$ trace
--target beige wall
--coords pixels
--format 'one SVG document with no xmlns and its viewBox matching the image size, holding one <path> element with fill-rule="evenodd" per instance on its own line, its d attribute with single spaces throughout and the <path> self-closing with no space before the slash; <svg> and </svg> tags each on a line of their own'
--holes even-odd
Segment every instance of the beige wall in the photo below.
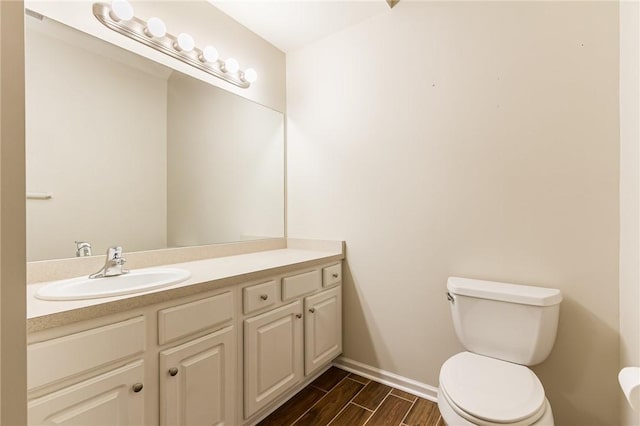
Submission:
<svg viewBox="0 0 640 426">
<path fill-rule="evenodd" d="M 92 242 L 95 254 L 103 254 L 108 246 L 121 245 L 128 252 L 166 247 L 166 170 L 167 70 L 155 68 L 131 54 L 118 51 L 91 38 L 84 45 L 72 31 L 27 17 L 26 48 L 26 82 L 27 192 L 52 192 L 52 200 L 27 200 L 27 257 L 29 261 L 73 257 L 76 249 L 75 240 Z"/>
<path fill-rule="evenodd" d="M 620 2 L 620 186 L 620 363 L 620 367 L 631 366 L 640 366 L 640 205 L 640 4 L 636 2 Z M 632 410 L 620 391 L 621 405 L 621 424 L 627 426 L 640 426 L 640 412 Z"/>
<path fill-rule="evenodd" d="M 0 425 L 26 425 L 26 355 L 25 262 L 25 206 L 24 193 L 25 189 L 24 166 L 24 55 L 23 2 L 17 1 L 0 1 Z"/>
<path fill-rule="evenodd" d="M 222 58 L 234 57 L 239 61 L 242 70 L 251 66 L 258 72 L 259 80 L 248 89 L 242 89 L 203 72 L 108 29 L 95 18 L 92 13 L 93 0 L 64 1 L 54 0 L 28 0 L 25 6 L 44 15 L 166 65 L 192 76 L 280 111 L 285 111 L 285 54 L 205 1 L 132 1 L 136 16 L 145 19 L 155 16 L 160 17 L 166 23 L 168 32 L 176 35 L 181 32 L 187 32 L 193 36 L 197 46 L 201 48 L 208 43 L 216 46 Z"/>
<path fill-rule="evenodd" d="M 168 169 L 167 218 L 168 240 L 169 246 L 188 246 L 208 243 L 238 241 L 256 238 L 280 238 L 284 236 L 284 120 L 282 114 L 186 76 L 174 73 L 168 81 L 167 163 Z"/>
<path fill-rule="evenodd" d="M 461 348 L 454 335 L 445 290 L 447 276 L 456 275 L 561 288 L 564 295 L 557 342 L 549 360 L 534 369 L 544 383 L 558 425 L 613 425 L 618 423 L 618 206 L 618 7 L 616 3 L 488 2 L 400 2 L 394 9 L 292 53 L 287 56 L 288 168 L 288 237 L 343 239 L 348 243 L 344 295 L 344 356 L 437 387 L 440 364 Z"/>
</svg>

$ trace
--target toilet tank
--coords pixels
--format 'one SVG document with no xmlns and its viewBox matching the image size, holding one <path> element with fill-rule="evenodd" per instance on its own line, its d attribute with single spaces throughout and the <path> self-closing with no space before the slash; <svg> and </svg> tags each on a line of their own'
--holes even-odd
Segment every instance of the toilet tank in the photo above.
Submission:
<svg viewBox="0 0 640 426">
<path fill-rule="evenodd" d="M 527 366 L 535 365 L 544 361 L 550 353 L 555 341 L 559 314 L 559 307 L 562 297 L 560 290 L 555 289 L 454 277 L 449 277 L 447 284 L 448 293 L 455 331 L 458 338 L 466 349 L 471 352 Z"/>
</svg>

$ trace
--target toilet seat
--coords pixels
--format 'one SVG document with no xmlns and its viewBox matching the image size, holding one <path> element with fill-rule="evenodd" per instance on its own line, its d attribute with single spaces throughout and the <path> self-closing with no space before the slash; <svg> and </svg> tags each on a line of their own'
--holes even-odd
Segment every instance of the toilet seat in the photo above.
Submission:
<svg viewBox="0 0 640 426">
<path fill-rule="evenodd" d="M 461 420 L 450 424 L 458 426 L 464 425 L 483 426 L 532 426 L 545 415 L 548 413 L 548 403 L 545 399 L 545 403 L 538 412 L 535 413 L 532 417 L 513 423 L 498 423 L 489 421 L 479 418 L 473 416 L 463 410 L 451 401 L 450 397 L 442 387 L 440 387 L 439 392 L 438 403 L 443 417 L 445 421 L 450 421 L 442 410 L 442 406 L 443 402 L 447 405 L 448 409 L 452 411 Z M 546 424 L 550 423 L 547 420 Z M 465 424 L 461 422 L 466 421 Z"/>
<path fill-rule="evenodd" d="M 531 370 L 524 366 L 468 352 L 462 352 L 450 358 L 443 364 L 440 374 L 440 391 L 453 411 L 473 424 L 490 426 L 497 425 L 531 425 L 544 415 L 546 404 L 544 389 L 538 378 Z"/>
<path fill-rule="evenodd" d="M 477 426 L 483 423 L 474 418 L 473 422 L 464 418 L 451 408 L 451 404 L 443 396 L 442 389 L 439 389 L 437 401 L 438 401 L 438 407 L 445 425 L 450 426 Z M 544 413 L 541 418 L 532 423 L 528 423 L 528 426 L 554 426 L 553 412 L 549 403 L 546 399 Z M 496 426 L 507 426 L 503 424 L 492 424 Z"/>
</svg>

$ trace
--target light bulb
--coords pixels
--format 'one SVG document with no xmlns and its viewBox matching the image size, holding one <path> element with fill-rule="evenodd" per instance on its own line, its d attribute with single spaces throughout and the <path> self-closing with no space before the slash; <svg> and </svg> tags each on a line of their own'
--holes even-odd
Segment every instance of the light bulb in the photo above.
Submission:
<svg viewBox="0 0 640 426">
<path fill-rule="evenodd" d="M 258 77 L 257 72 L 252 68 L 250 68 L 244 71 L 244 80 L 250 83 L 252 83 L 256 81 Z"/>
<path fill-rule="evenodd" d="M 231 73 L 236 73 L 239 69 L 239 65 L 238 61 L 233 58 L 229 58 L 225 61 L 225 65 L 224 65 L 226 72 Z"/>
<path fill-rule="evenodd" d="M 205 46 L 202 51 L 202 53 L 199 58 L 202 62 L 215 62 L 218 60 L 219 56 L 218 52 L 216 48 L 212 46 Z"/>
<path fill-rule="evenodd" d="M 111 10 L 109 14 L 112 19 L 116 21 L 127 21 L 133 18 L 134 14 L 133 8 L 130 3 L 126 0 L 113 0 L 111 4 Z"/>
<path fill-rule="evenodd" d="M 173 44 L 177 51 L 183 51 L 188 52 L 192 51 L 195 45 L 193 37 L 188 34 L 184 33 L 180 33 L 177 38 L 177 42 Z"/>
<path fill-rule="evenodd" d="M 147 21 L 147 25 L 145 29 L 145 33 L 149 36 L 158 38 L 166 36 L 166 26 L 161 19 L 156 17 L 152 17 Z"/>
</svg>

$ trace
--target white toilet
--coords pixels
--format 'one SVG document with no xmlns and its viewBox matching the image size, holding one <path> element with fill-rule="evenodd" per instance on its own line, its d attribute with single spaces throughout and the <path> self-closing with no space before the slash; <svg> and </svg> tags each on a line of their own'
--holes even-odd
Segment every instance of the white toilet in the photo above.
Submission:
<svg viewBox="0 0 640 426">
<path fill-rule="evenodd" d="M 467 351 L 452 356 L 441 367 L 439 380 L 438 405 L 443 419 L 449 426 L 486 425 L 548 426 L 554 425 L 552 411 L 541 382 L 527 366 L 539 364 L 547 358 L 555 342 L 559 312 L 559 305 L 562 300 L 561 291 L 554 289 L 450 277 L 447 284 L 448 294 L 456 335 Z"/>
</svg>

